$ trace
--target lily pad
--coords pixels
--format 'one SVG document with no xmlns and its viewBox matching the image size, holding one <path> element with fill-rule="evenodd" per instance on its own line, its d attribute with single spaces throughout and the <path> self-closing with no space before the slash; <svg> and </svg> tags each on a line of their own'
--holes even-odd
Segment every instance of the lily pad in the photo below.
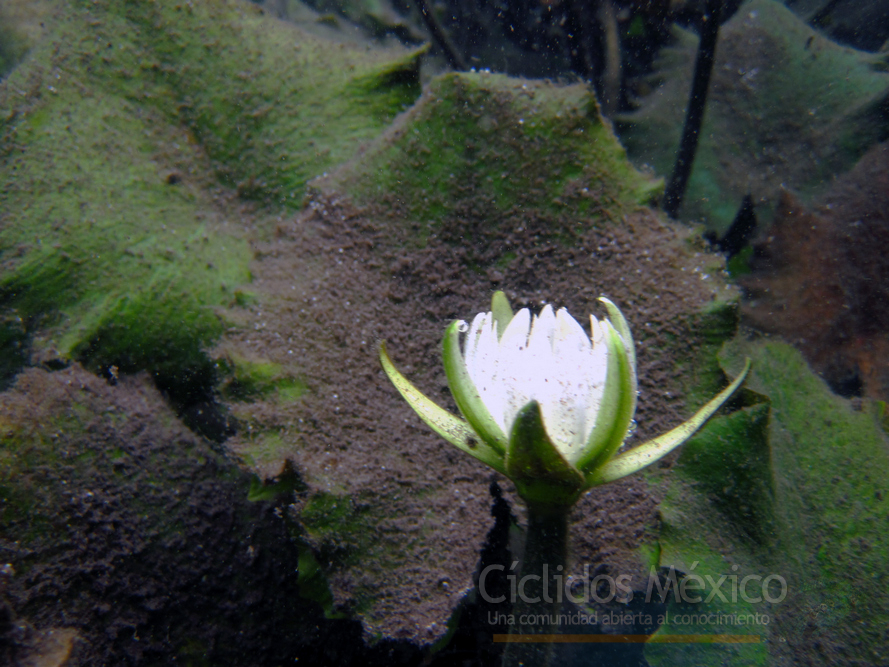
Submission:
<svg viewBox="0 0 889 667">
<path fill-rule="evenodd" d="M 9 350 L 34 349 L 33 361 L 74 357 L 121 374 L 147 367 L 166 380 L 214 379 L 242 428 L 224 446 L 268 485 L 252 484 L 250 498 L 276 500 L 301 554 L 280 566 L 301 588 L 287 603 L 361 621 L 368 637 L 430 645 L 442 639 L 471 587 L 490 527 L 491 481 L 499 481 L 517 513 L 522 511 L 506 481 L 427 431 L 390 386 L 377 362 L 377 339 L 386 338 L 394 362 L 422 391 L 453 411 L 441 363 L 441 339 L 448 323 L 488 308 L 492 291 L 503 288 L 516 306 L 566 305 L 576 317 L 603 313 L 597 299 L 604 293 L 624 311 L 637 344 L 640 398 L 631 445 L 675 427 L 702 405 L 726 379 L 713 360 L 718 346 L 735 331 L 737 291 L 725 282 L 723 259 L 711 253 L 697 231 L 676 225 L 645 206 L 661 185 L 632 167 L 585 86 L 534 82 L 481 73 L 452 74 L 433 80 L 419 100 L 418 51 L 346 45 L 311 37 L 244 2 L 141 4 L 110 0 L 64 7 L 50 34 L 4 81 L 0 96 L 3 137 L 2 319 L 0 338 Z M 589 564 L 645 574 L 640 551 L 657 543 L 659 487 L 638 475 L 592 491 L 578 502 L 572 521 L 573 571 Z M 740 441 L 722 451 L 731 467 L 748 466 L 713 511 L 757 558 L 778 502 L 759 502 L 762 469 L 745 458 Z M 707 450 L 689 466 L 689 493 L 718 493 L 718 463 Z M 84 436 L 82 464 L 127 457 L 126 442 L 105 450 Z M 747 406 L 745 432 L 757 434 L 761 408 Z M 41 448 L 51 474 L 63 450 Z M 682 553 L 685 525 L 676 523 L 673 553 Z M 715 569 L 721 550 L 708 545 L 706 568 Z M 731 504 L 739 497 L 749 504 L 753 519 Z M 202 565 L 226 570 L 225 558 Z M 165 493 L 169 479 L 150 479 Z M 666 528 L 661 553 L 670 554 Z"/>
<path fill-rule="evenodd" d="M 635 203 L 607 201 L 577 216 L 548 212 L 545 200 L 534 210 L 516 207 L 493 213 L 487 207 L 472 208 L 473 190 L 467 189 L 465 204 L 443 211 L 441 221 L 423 225 L 403 209 L 392 209 L 385 193 L 358 206 L 341 192 L 318 193 L 304 212 L 283 226 L 279 236 L 257 245 L 257 258 L 251 266 L 258 303 L 235 309 L 244 326 L 223 335 L 219 350 L 262 350 L 265 358 L 280 363 L 290 358 L 292 372 L 305 381 L 306 393 L 289 405 L 261 395 L 230 406 L 245 428 L 227 444 L 262 476 L 272 481 L 290 463 L 307 485 L 292 501 L 289 514 L 297 524 L 296 536 L 313 556 L 312 596 L 328 605 L 328 614 L 356 615 L 372 637 L 405 638 L 420 644 L 439 642 L 472 585 L 479 557 L 493 524 L 489 486 L 496 479 L 518 512 L 522 507 L 505 479 L 441 439 L 418 419 L 387 379 L 377 359 L 377 340 L 385 338 L 393 363 L 428 396 L 455 413 L 442 364 L 442 339 L 449 322 L 489 308 L 492 291 L 505 289 L 516 308 L 550 302 L 566 306 L 578 317 L 606 312 L 598 301 L 603 292 L 623 309 L 637 342 L 641 392 L 635 437 L 647 439 L 681 423 L 707 400 L 686 402 L 682 386 L 695 381 L 691 359 L 706 349 L 711 359 L 736 324 L 735 291 L 723 282 L 723 259 L 708 252 L 701 238 Z M 595 490 L 579 501 L 571 534 L 578 567 L 605 560 L 617 567 L 641 571 L 636 552 L 656 524 L 655 503 L 643 478 L 633 477 Z M 318 572 L 326 577 L 331 597 L 319 594 Z M 397 195 L 413 202 L 416 192 L 404 186 Z M 624 163 L 632 185 L 639 177 Z M 724 382 L 715 372 L 707 381 Z M 522 96 L 520 83 L 509 88 Z"/>
<path fill-rule="evenodd" d="M 748 0 L 721 29 L 700 140 L 681 215 L 684 219 L 702 222 L 722 234 L 731 223 L 745 195 L 751 194 L 759 215 L 769 220 L 781 187 L 792 189 L 806 201 L 827 189 L 836 175 L 849 170 L 870 147 L 885 137 L 887 125 L 883 111 L 889 90 L 885 55 L 860 52 L 836 44 L 807 25 L 781 3 L 774 0 Z M 652 78 L 653 92 L 639 100 L 639 110 L 621 116 L 618 122 L 621 138 L 634 162 L 651 165 L 659 175 L 668 176 L 672 171 L 689 96 L 698 38 L 695 34 L 675 28 L 673 45 L 660 52 Z"/>
<path fill-rule="evenodd" d="M 357 203 L 371 203 L 415 220 L 437 222 L 469 205 L 483 207 L 493 221 L 516 209 L 583 216 L 613 214 L 622 207 L 649 203 L 659 194 L 663 184 L 634 170 L 607 122 L 602 119 L 592 89 L 582 84 L 566 86 L 487 73 L 450 73 L 434 79 L 415 105 L 367 150 L 329 176 L 313 183 L 322 190 L 348 194 Z"/>
<path fill-rule="evenodd" d="M 14 387 L 0 395 L 0 555 L 4 564 L 4 614 L 12 608 L 18 632 L 3 631 L 4 651 L 22 648 L 29 623 L 38 629 L 74 627 L 79 637 L 66 664 L 87 665 L 161 660 L 195 664 L 257 665 L 281 662 L 306 647 L 301 645 L 316 628 L 317 612 L 297 602 L 300 590 L 293 571 L 299 557 L 282 520 L 273 514 L 268 503 L 247 501 L 250 476 L 180 423 L 146 374 L 124 378 L 114 387 L 75 364 L 56 373 L 34 368 L 20 374 Z"/>
<path fill-rule="evenodd" d="M 0 202 L 4 211 L 0 231 L 0 301 L 5 321 L 22 322 L 36 361 L 79 359 L 94 368 L 113 367 L 125 373 L 150 368 L 173 393 L 210 389 L 216 371 L 204 350 L 225 329 L 219 310 L 243 299 L 237 288 L 248 281 L 251 253 L 240 218 L 246 213 L 219 185 L 230 186 L 240 197 L 300 206 L 306 181 L 353 154 L 355 143 L 373 137 L 419 94 L 418 51 L 329 43 L 270 17 L 257 7 L 242 3 L 138 4 L 110 0 L 66 4 L 24 61 L 0 84 Z M 24 358 L 16 328 L 3 327 L 4 359 Z"/>
<path fill-rule="evenodd" d="M 800 353 L 784 343 L 737 339 L 727 346 L 722 360 L 734 372 L 746 356 L 753 359 L 753 370 L 747 383 L 749 407 L 714 421 L 702 433 L 687 444 L 669 475 L 660 479 L 666 494 L 660 507 L 662 519 L 658 565 L 681 573 L 729 579 L 721 591 L 730 593 L 733 576 L 737 593 L 726 602 L 714 597 L 717 606 L 670 601 L 666 612 L 681 621 L 663 625 L 658 634 L 742 634 L 758 638 L 753 644 L 648 644 L 645 655 L 651 664 L 774 664 L 789 656 L 833 664 L 879 663 L 889 619 L 889 605 L 873 584 L 889 577 L 889 541 L 882 527 L 889 507 L 885 487 L 889 465 L 887 440 L 876 409 L 835 396 L 807 366 Z M 738 587 L 744 577 L 753 577 L 748 585 L 762 600 L 753 604 L 743 598 Z M 742 627 L 730 620 L 753 614 L 757 620 Z M 768 595 L 758 595 L 770 576 Z"/>
</svg>

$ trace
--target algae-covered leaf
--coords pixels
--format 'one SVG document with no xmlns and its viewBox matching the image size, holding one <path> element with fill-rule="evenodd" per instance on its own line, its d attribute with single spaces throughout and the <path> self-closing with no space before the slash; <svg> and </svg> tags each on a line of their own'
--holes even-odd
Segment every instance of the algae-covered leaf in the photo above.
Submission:
<svg viewBox="0 0 889 667">
<path fill-rule="evenodd" d="M 807 198 L 827 190 L 838 173 L 849 170 L 871 146 L 885 139 L 887 127 L 884 111 L 889 74 L 874 67 L 875 55 L 840 46 L 796 16 L 784 3 L 773 0 L 750 0 L 721 27 L 700 140 L 681 215 L 686 220 L 702 221 L 721 234 L 729 227 L 746 195 L 753 195 L 759 218 L 768 220 L 782 188 L 789 188 Z M 693 32 L 674 28 L 674 40 L 656 59 L 653 79 L 659 84 L 640 102 L 639 110 L 618 117 L 621 139 L 635 163 L 652 165 L 662 177 L 672 172 L 690 91 L 698 40 Z"/>
<path fill-rule="evenodd" d="M 718 627 L 707 613 L 714 612 L 727 615 L 752 614 L 758 619 L 743 630 L 769 646 L 778 640 L 795 654 L 817 660 L 810 636 L 815 626 L 822 650 L 843 651 L 846 657 L 867 664 L 878 661 L 884 644 L 882 633 L 889 620 L 889 603 L 873 591 L 872 583 L 889 577 L 889 537 L 883 527 L 889 503 L 882 489 L 889 473 L 889 447 L 875 411 L 863 410 L 835 395 L 808 367 L 798 351 L 783 343 L 736 339 L 727 346 L 722 358 L 727 369 L 738 369 L 744 357 L 751 357 L 754 366 L 746 385 L 765 401 L 716 419 L 686 445 L 670 474 L 659 478 L 664 493 L 657 565 L 687 574 L 693 569 L 698 576 L 734 578 L 736 594 L 726 603 L 715 597 L 716 607 L 669 602 L 667 610 L 676 620 L 660 628 L 659 634 L 741 632 L 739 628 Z M 770 654 L 750 647 L 650 644 L 644 650 L 651 665 L 726 665 L 772 664 Z M 749 576 L 747 593 L 756 603 L 743 599 L 739 586 Z M 855 646 L 848 644 L 849 628 L 854 626 Z M 682 614 L 697 620 L 683 625 Z"/>
<path fill-rule="evenodd" d="M 111 1 L 62 5 L 26 58 L 0 85 L 0 263 L 0 316 L 27 322 L 26 343 L 9 327 L 0 328 L 0 356 L 15 363 L 3 371 L 11 376 L 26 359 L 20 348 L 32 343 L 38 361 L 77 358 L 97 369 L 113 366 L 123 373 L 150 369 L 164 388 L 179 397 L 209 391 L 217 371 L 205 351 L 224 330 L 218 311 L 230 306 L 247 307 L 250 299 L 240 287 L 250 281 L 249 262 L 253 258 L 234 198 L 220 195 L 220 184 L 239 196 L 277 205 L 301 206 L 307 181 L 354 154 L 357 143 L 374 137 L 419 94 L 418 59 L 422 49 L 366 48 L 327 41 L 276 19 L 252 4 L 239 2 L 141 3 Z"/>
</svg>

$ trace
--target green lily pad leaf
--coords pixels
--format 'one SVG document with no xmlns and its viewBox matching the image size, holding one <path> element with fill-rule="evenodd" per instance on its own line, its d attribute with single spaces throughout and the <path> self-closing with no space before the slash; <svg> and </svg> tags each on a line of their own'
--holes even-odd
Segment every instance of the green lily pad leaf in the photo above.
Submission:
<svg viewBox="0 0 889 667">
<path fill-rule="evenodd" d="M 416 388 L 394 365 L 385 347 L 385 342 L 381 342 L 379 353 L 381 363 L 386 374 L 402 396 L 426 424 L 447 441 L 501 473 L 506 474 L 501 456 L 489 446 L 480 437 L 467 423 L 440 407 Z"/>
<path fill-rule="evenodd" d="M 566 460 L 551 441 L 545 429 L 539 403 L 532 401 L 519 411 L 512 429 L 506 460 L 506 474 L 513 480 L 521 497 L 529 504 L 567 506 L 573 505 L 585 485 L 583 475 Z"/>
</svg>

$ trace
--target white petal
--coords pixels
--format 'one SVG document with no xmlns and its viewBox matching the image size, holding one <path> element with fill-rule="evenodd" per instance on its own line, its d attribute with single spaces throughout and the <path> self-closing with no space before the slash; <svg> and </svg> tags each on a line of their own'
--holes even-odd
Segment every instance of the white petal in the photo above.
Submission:
<svg viewBox="0 0 889 667">
<path fill-rule="evenodd" d="M 500 340 L 500 344 L 501 348 L 504 352 L 504 356 L 508 356 L 527 346 L 528 337 L 530 329 L 530 313 L 527 308 L 523 308 L 516 313 L 506 328 Z M 506 352 L 511 349 L 514 352 Z"/>
<path fill-rule="evenodd" d="M 525 391 L 531 399 L 535 399 L 541 404 L 550 401 L 557 397 L 559 391 L 557 383 L 553 381 L 554 371 L 557 361 L 554 357 L 553 351 L 556 323 L 556 319 L 551 306 L 547 305 L 533 320 L 526 353 L 523 360 L 524 366 L 522 375 Z"/>
<path fill-rule="evenodd" d="M 533 349 L 538 354 L 544 354 L 545 349 L 551 356 L 552 352 L 552 343 L 555 331 L 556 319 L 551 306 L 547 304 L 539 315 L 535 317 L 531 327 L 528 346 Z"/>
<path fill-rule="evenodd" d="M 477 390 L 482 401 L 495 421 L 503 428 L 503 398 L 504 390 L 501 383 L 497 380 L 497 374 L 499 363 L 500 350 L 496 332 L 496 322 L 493 317 L 492 313 L 483 313 L 475 318 L 467 343 L 467 354 L 466 358 L 467 370 Z"/>
<path fill-rule="evenodd" d="M 512 425 L 519 410 L 532 400 L 535 382 L 539 382 L 539 371 L 535 366 L 533 359 L 535 355 L 530 348 L 531 317 L 529 309 L 521 309 L 512 319 L 500 340 L 501 353 L 499 358 L 498 379 L 504 389 L 504 405 L 503 428 L 508 438 L 511 431 Z"/>
<path fill-rule="evenodd" d="M 464 341 L 464 359 L 468 372 L 472 378 L 479 363 L 478 354 L 479 339 L 482 333 L 484 326 L 487 313 L 479 313 L 474 318 Z"/>
<path fill-rule="evenodd" d="M 586 402 L 589 392 L 589 374 L 588 366 L 591 347 L 589 339 L 580 326 L 565 309 L 560 309 L 556 315 L 552 343 L 552 362 L 548 371 L 548 382 L 551 386 L 547 401 L 541 403 L 544 425 L 552 441 L 570 461 L 579 457 L 584 440 L 586 413 Z"/>
<path fill-rule="evenodd" d="M 556 325 L 554 343 L 554 351 L 558 356 L 560 348 L 566 351 L 576 351 L 584 353 L 589 352 L 591 345 L 589 338 L 576 320 L 568 313 L 567 309 L 563 308 L 556 313 Z"/>
<path fill-rule="evenodd" d="M 595 315 L 590 314 L 591 332 L 591 341 L 593 346 L 601 345 L 605 345 L 605 333 L 604 329 L 595 316 Z"/>
</svg>

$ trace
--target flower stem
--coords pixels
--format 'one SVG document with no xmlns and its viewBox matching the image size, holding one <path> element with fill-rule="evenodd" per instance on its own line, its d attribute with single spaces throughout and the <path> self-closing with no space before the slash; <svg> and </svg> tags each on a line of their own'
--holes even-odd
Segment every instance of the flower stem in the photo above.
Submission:
<svg viewBox="0 0 889 667">
<path fill-rule="evenodd" d="M 519 636 L 556 634 L 558 630 L 558 617 L 562 609 L 567 560 L 567 528 L 570 506 L 544 506 L 528 504 L 528 524 L 519 577 L 516 583 L 512 612 L 514 624 L 510 626 L 509 639 L 503 654 L 502 667 L 541 667 L 551 664 L 553 643 L 544 639 L 538 642 L 518 642 Z"/>
<path fill-rule="evenodd" d="M 680 144 L 671 178 L 665 190 L 662 206 L 664 211 L 672 218 L 676 218 L 682 203 L 692 168 L 700 134 L 717 43 L 720 24 L 720 18 L 724 0 L 706 0 L 700 31 L 700 39 L 696 59 L 691 92 Z"/>
</svg>

